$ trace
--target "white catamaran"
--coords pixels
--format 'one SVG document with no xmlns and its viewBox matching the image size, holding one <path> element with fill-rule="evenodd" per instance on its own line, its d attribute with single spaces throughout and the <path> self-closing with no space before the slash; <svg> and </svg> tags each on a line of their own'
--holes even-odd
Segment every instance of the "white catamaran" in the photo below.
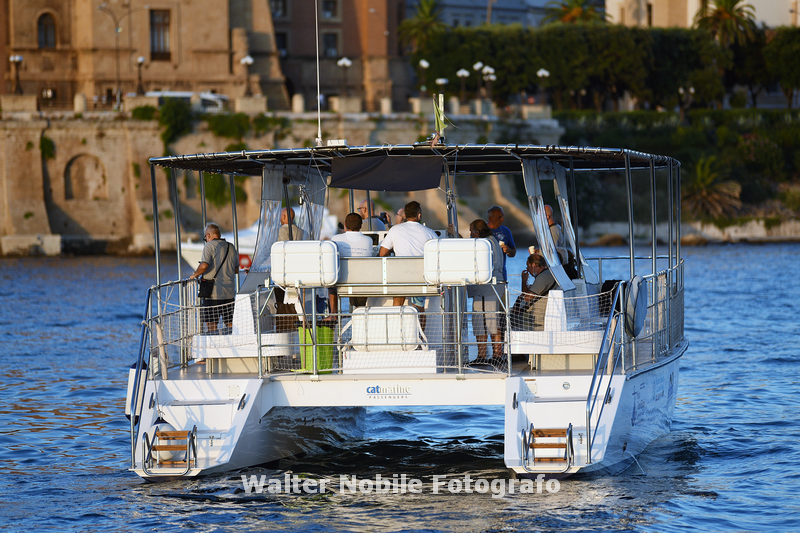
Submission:
<svg viewBox="0 0 800 533">
<path fill-rule="evenodd" d="M 679 381 L 679 360 L 688 347 L 684 335 L 683 264 L 680 247 L 680 163 L 672 158 L 620 149 L 519 145 L 447 145 L 434 141 L 412 145 L 336 146 L 173 156 L 150 159 L 154 211 L 159 211 L 155 168 L 209 173 L 241 175 L 262 179 L 261 212 L 251 267 L 235 300 L 231 327 L 207 333 L 201 320 L 196 283 L 185 279 L 161 280 L 159 216 L 153 216 L 157 265 L 156 284 L 148 290 L 139 355 L 130 372 L 126 410 L 130 418 L 131 470 L 148 480 L 195 476 L 262 464 L 306 451 L 358 426 L 365 407 L 382 406 L 504 405 L 505 464 L 520 477 L 566 475 L 582 472 L 615 472 L 627 467 L 652 440 L 670 430 Z M 492 252 L 485 239 L 440 238 L 426 243 L 424 257 L 343 257 L 333 241 L 319 240 L 327 188 L 369 191 L 418 191 L 441 188 L 445 195 L 448 221 L 458 230 L 456 184 L 463 175 L 522 174 L 533 226 L 541 252 L 558 284 L 526 314 L 515 312 L 513 305 L 520 295 L 518 278 L 506 285 L 492 276 Z M 576 237 L 575 182 L 588 172 L 623 173 L 628 190 L 629 256 L 586 259 Z M 467 285 L 491 285 L 501 300 L 503 365 L 475 364 L 478 349 L 466 293 Z M 568 276 L 549 231 L 541 182 L 551 181 L 577 275 Z M 650 184 L 650 254 L 634 255 L 633 182 Z M 292 198 L 300 198 L 299 240 L 278 242 L 281 209 Z M 622 259 L 629 278 L 603 293 L 603 266 Z M 392 306 L 394 296 L 425 296 L 427 304 L 421 316 L 413 306 Z M 666 206 L 666 235 L 656 233 L 656 205 Z M 323 311 L 320 295 L 333 291 L 337 312 Z M 174 205 L 176 240 L 180 249 L 180 205 Z M 667 241 L 667 253 L 656 254 L 657 240 Z"/>
</svg>

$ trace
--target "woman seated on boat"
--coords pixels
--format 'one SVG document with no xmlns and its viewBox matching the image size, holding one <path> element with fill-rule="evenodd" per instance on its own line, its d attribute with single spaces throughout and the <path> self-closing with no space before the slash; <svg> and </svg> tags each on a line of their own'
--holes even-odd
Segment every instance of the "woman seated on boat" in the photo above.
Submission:
<svg viewBox="0 0 800 533">
<path fill-rule="evenodd" d="M 555 289 L 559 287 L 543 256 L 535 252 L 528 257 L 526 271 L 522 272 L 521 293 L 511 310 L 510 314 L 512 330 L 523 331 L 543 330 L 545 309 L 547 300 L 543 297 L 547 295 L 551 289 Z M 529 276 L 535 276 L 533 283 L 529 284 Z"/>
<path fill-rule="evenodd" d="M 500 305 L 497 294 L 503 290 L 499 286 L 487 285 L 468 285 L 467 290 L 468 296 L 473 299 L 472 316 L 473 328 L 478 348 L 478 357 L 471 363 L 476 364 L 500 364 L 503 356 L 503 350 Z M 503 251 L 485 220 L 477 219 L 470 224 L 470 238 L 488 238 L 492 248 L 493 270 L 492 274 L 495 279 L 502 280 Z M 488 341 L 490 335 L 491 337 L 493 349 L 493 356 L 491 361 L 488 357 Z"/>
</svg>

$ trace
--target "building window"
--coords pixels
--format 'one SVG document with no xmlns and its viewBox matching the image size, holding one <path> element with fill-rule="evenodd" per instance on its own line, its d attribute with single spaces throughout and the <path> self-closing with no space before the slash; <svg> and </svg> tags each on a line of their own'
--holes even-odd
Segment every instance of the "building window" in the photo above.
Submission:
<svg viewBox="0 0 800 533">
<path fill-rule="evenodd" d="M 288 54 L 288 37 L 286 33 L 282 32 L 275 32 L 276 47 L 280 57 L 286 57 Z"/>
<path fill-rule="evenodd" d="M 38 48 L 55 48 L 56 44 L 56 26 L 53 17 L 49 14 L 43 14 L 38 20 Z"/>
<path fill-rule="evenodd" d="M 270 0 L 271 11 L 273 18 L 285 18 L 288 16 L 287 5 L 287 0 Z"/>
<path fill-rule="evenodd" d="M 652 28 L 653 24 L 653 5 L 649 3 L 647 5 L 647 26 Z"/>
<path fill-rule="evenodd" d="M 170 46 L 170 10 L 150 10 L 150 44 L 151 60 L 156 61 L 160 60 L 167 61 L 171 61 Z"/>
<path fill-rule="evenodd" d="M 339 55 L 338 42 L 338 35 L 334 33 L 323 33 L 322 36 L 322 43 L 325 57 L 336 57 Z"/>
<path fill-rule="evenodd" d="M 332 19 L 339 18 L 338 9 L 338 0 L 322 0 L 322 19 Z"/>
</svg>

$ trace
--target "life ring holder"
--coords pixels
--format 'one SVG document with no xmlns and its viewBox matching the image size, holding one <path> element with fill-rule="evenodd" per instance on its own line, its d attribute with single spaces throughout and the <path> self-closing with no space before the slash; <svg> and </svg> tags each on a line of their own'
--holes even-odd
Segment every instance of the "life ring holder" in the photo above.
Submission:
<svg viewBox="0 0 800 533">
<path fill-rule="evenodd" d="M 644 279 L 641 275 L 636 275 L 626 284 L 624 312 L 624 318 L 625 330 L 628 335 L 635 338 L 640 334 L 644 326 L 648 308 L 648 292 L 646 283 Z"/>
</svg>

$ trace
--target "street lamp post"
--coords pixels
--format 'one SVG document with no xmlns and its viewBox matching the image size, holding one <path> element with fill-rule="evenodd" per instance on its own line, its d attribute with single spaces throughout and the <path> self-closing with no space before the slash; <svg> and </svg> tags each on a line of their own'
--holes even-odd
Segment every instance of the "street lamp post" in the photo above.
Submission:
<svg viewBox="0 0 800 533">
<path fill-rule="evenodd" d="M 478 74 L 477 79 L 477 98 L 483 98 L 483 92 L 481 84 L 481 70 L 484 66 L 483 62 L 477 61 L 473 66 L 473 68 L 476 72 Z"/>
<path fill-rule="evenodd" d="M 121 106 L 120 75 L 119 43 L 119 34 L 121 33 L 122 29 L 119 24 L 119 20 L 116 16 L 113 11 L 108 8 L 106 3 L 103 3 L 98 6 L 98 10 L 105 13 L 111 17 L 114 24 L 115 38 L 115 51 L 116 73 L 116 102 L 115 109 L 119 110 Z"/>
<path fill-rule="evenodd" d="M 254 63 L 254 59 L 248 54 L 239 61 L 244 66 L 245 70 L 245 88 L 244 97 L 251 97 L 252 93 L 250 85 L 250 80 L 249 76 L 250 70 L 250 66 Z"/>
<path fill-rule="evenodd" d="M 485 65 L 481 70 L 482 75 L 483 73 L 483 78 L 486 83 L 487 96 L 490 101 L 492 98 L 491 90 L 492 86 L 492 82 L 496 80 L 495 69 L 489 66 L 490 65 Z"/>
<path fill-rule="evenodd" d="M 145 56 L 139 56 L 137 60 L 138 72 L 138 77 L 137 96 L 145 96 L 145 91 L 143 86 L 142 77 L 142 68 L 145 61 Z"/>
<path fill-rule="evenodd" d="M 23 56 L 16 54 L 9 56 L 10 63 L 14 66 L 15 76 L 15 81 L 14 94 L 21 95 L 23 94 L 23 92 L 20 81 L 20 72 L 21 64 L 23 60 Z"/>
<path fill-rule="evenodd" d="M 465 69 L 461 68 L 455 73 L 460 80 L 460 101 L 461 103 L 465 102 L 466 94 L 466 79 L 469 75 L 469 71 Z"/>
<path fill-rule="evenodd" d="M 448 84 L 449 80 L 446 78 L 436 78 L 435 82 L 439 88 L 439 92 L 444 92 L 444 86 Z"/>
<path fill-rule="evenodd" d="M 423 97 L 426 96 L 427 89 L 426 84 L 426 71 L 430 66 L 429 62 L 422 58 L 419 63 L 421 69 L 421 85 L 420 89 Z"/>
<path fill-rule="evenodd" d="M 337 65 L 342 69 L 342 98 L 349 95 L 347 80 L 347 73 L 348 69 L 352 66 L 352 62 L 348 57 L 343 57 L 337 61 Z"/>
<path fill-rule="evenodd" d="M 692 100 L 695 90 L 693 86 L 690 86 L 687 92 L 683 87 L 679 87 L 678 91 L 680 96 L 679 113 L 680 117 L 680 121 L 683 122 L 685 117 L 685 111 L 691 104 Z"/>
<path fill-rule="evenodd" d="M 550 77 L 550 72 L 544 68 L 540 68 L 536 74 L 540 81 L 539 84 L 539 88 L 542 95 L 541 101 L 544 105 L 544 91 L 542 85 L 546 79 Z"/>
</svg>

